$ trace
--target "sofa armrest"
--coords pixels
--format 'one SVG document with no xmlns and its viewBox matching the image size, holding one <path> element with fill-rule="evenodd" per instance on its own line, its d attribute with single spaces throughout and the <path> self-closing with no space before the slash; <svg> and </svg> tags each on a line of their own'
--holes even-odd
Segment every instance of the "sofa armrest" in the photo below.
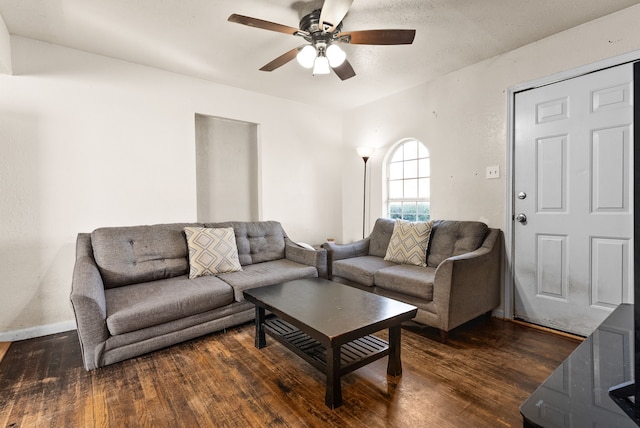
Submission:
<svg viewBox="0 0 640 428">
<path fill-rule="evenodd" d="M 327 250 L 327 261 L 328 277 L 332 278 L 332 266 L 333 262 L 338 260 L 369 255 L 369 249 L 370 239 L 368 236 L 367 238 L 346 244 L 338 244 L 327 242 L 321 245 L 323 248 Z"/>
<path fill-rule="evenodd" d="M 307 265 L 316 267 L 319 277 L 323 278 L 327 278 L 327 253 L 325 249 L 312 250 L 299 245 L 288 238 L 285 238 L 285 258 L 292 261 Z"/>
<path fill-rule="evenodd" d="M 85 368 L 89 370 L 98 367 L 98 358 L 109 335 L 106 325 L 107 314 L 103 280 L 91 253 L 90 234 L 79 234 L 76 246 L 76 260 L 73 273 L 70 299 L 76 320 L 77 330 Z"/>
<path fill-rule="evenodd" d="M 335 261 L 343 259 L 369 255 L 369 248 L 370 238 L 366 238 L 352 243 L 345 244 L 325 243 L 321 246 L 326 249 L 331 260 Z"/>
<path fill-rule="evenodd" d="M 488 312 L 500 305 L 500 270 L 502 250 L 501 230 L 497 229 L 490 229 L 481 247 L 472 252 L 447 258 L 437 267 L 434 282 L 434 302 L 437 311 L 441 316 L 441 330 L 448 331 L 478 316 Z"/>
</svg>

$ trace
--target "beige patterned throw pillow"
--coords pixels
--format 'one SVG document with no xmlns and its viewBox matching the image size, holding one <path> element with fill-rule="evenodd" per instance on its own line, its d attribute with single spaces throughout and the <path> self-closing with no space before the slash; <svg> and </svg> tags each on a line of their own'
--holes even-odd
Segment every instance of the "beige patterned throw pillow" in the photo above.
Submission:
<svg viewBox="0 0 640 428">
<path fill-rule="evenodd" d="M 242 270 L 239 260 L 234 231 L 234 228 L 215 228 L 193 227 L 186 227 L 185 230 L 189 252 L 189 263 L 190 267 L 189 278 L 193 279 L 198 277 L 240 271 Z"/>
<path fill-rule="evenodd" d="M 395 224 L 389 244 L 384 259 L 385 260 L 403 264 L 410 264 L 425 267 L 427 258 L 426 253 L 433 224 L 433 221 L 425 222 L 411 222 L 398 219 Z"/>
</svg>

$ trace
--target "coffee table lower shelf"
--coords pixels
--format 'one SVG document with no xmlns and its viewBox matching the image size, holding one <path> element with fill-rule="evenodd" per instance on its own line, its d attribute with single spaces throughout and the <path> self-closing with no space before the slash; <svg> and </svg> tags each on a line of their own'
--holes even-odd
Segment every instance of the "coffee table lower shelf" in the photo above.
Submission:
<svg viewBox="0 0 640 428">
<path fill-rule="evenodd" d="M 327 374 L 327 349 L 317 341 L 288 322 L 276 317 L 266 320 L 264 324 L 265 330 L 269 335 L 321 371 Z M 389 354 L 389 342 L 372 335 L 367 335 L 342 345 L 340 351 L 341 358 L 340 371 L 340 377 Z"/>
</svg>

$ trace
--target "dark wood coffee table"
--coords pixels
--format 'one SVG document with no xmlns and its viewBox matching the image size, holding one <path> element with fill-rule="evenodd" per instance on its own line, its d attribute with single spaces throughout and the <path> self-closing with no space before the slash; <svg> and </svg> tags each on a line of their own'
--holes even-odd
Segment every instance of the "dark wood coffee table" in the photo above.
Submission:
<svg viewBox="0 0 640 428">
<path fill-rule="evenodd" d="M 401 323 L 416 317 L 417 307 L 338 283 L 318 278 L 308 278 L 243 291 L 246 300 L 256 305 L 256 326 L 255 347 L 261 348 L 266 346 L 265 331 L 295 353 L 326 374 L 325 404 L 332 409 L 342 405 L 341 376 L 388 355 L 387 374 L 398 377 L 402 372 L 401 361 Z M 389 328 L 389 343 L 371 334 Z M 265 310 L 272 312 L 277 317 L 266 319 Z"/>
</svg>

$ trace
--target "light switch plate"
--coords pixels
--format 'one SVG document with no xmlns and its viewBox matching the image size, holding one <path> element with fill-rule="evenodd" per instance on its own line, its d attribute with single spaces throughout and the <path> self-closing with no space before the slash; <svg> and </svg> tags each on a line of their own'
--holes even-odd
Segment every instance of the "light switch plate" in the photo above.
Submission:
<svg viewBox="0 0 640 428">
<path fill-rule="evenodd" d="M 490 166 L 486 168 L 486 179 L 496 179 L 500 178 L 500 175 L 499 166 Z"/>
</svg>

